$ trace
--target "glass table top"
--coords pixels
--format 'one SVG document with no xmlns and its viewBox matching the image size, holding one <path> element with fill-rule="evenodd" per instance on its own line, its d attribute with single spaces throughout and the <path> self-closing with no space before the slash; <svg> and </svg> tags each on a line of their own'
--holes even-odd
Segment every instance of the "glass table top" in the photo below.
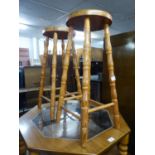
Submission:
<svg viewBox="0 0 155 155">
<path fill-rule="evenodd" d="M 70 114 L 65 112 L 62 109 L 62 113 L 60 123 L 56 123 L 55 119 L 54 121 L 51 121 L 50 118 L 50 109 L 48 106 L 47 108 L 43 108 L 41 112 L 36 115 L 32 121 L 41 133 L 43 136 L 51 138 L 61 138 L 76 139 L 80 139 L 80 121 Z M 94 112 L 90 114 L 89 114 L 88 133 L 88 138 L 91 138 L 113 127 L 113 123 L 108 111 L 106 110 L 99 110 L 101 111 Z M 68 103 L 64 105 L 65 108 L 75 113 L 80 115 L 81 111 L 80 110 L 80 106 L 79 101 L 71 100 L 73 101 L 68 101 Z"/>
</svg>

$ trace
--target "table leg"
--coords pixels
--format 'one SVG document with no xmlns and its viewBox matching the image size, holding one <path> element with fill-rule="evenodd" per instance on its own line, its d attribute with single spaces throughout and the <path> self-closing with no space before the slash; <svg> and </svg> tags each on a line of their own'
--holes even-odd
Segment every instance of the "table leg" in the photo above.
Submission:
<svg viewBox="0 0 155 155">
<path fill-rule="evenodd" d="M 31 151 L 29 151 L 29 155 L 39 155 L 39 153 Z"/>
<path fill-rule="evenodd" d="M 128 155 L 128 148 L 129 138 L 129 134 L 127 135 L 120 141 L 119 148 L 120 155 Z"/>
<path fill-rule="evenodd" d="M 19 153 L 20 155 L 24 155 L 26 151 L 26 146 L 23 139 L 22 140 L 21 136 L 19 136 Z"/>
</svg>

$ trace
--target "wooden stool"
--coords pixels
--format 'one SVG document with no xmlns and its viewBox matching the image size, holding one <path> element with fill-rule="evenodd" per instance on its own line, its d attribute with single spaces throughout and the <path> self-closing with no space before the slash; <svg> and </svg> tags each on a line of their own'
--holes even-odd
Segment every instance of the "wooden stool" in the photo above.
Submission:
<svg viewBox="0 0 155 155">
<path fill-rule="evenodd" d="M 73 51 L 73 62 L 75 70 L 76 79 L 78 87 L 78 92 L 74 92 L 70 93 L 71 92 L 66 91 L 66 83 L 64 83 L 64 75 L 67 74 L 68 66 L 69 64 L 68 53 L 67 51 L 65 55 L 64 39 L 66 39 L 72 37 L 69 32 L 69 35 L 68 32 L 68 28 L 62 27 L 52 27 L 52 26 L 45 28 L 43 31 L 43 35 L 47 37 L 46 38 L 44 50 L 44 54 L 42 67 L 41 78 L 40 86 L 39 97 L 38 108 L 41 109 L 42 99 L 43 98 L 48 101 L 50 102 L 50 117 L 52 121 L 54 119 L 55 109 L 55 104 L 56 98 L 59 98 L 59 102 L 60 100 L 63 102 L 72 99 L 82 97 L 81 92 L 81 87 L 79 78 L 78 67 L 76 61 L 76 55 Z M 49 38 L 53 38 L 53 47 L 52 66 L 52 70 L 51 79 L 52 83 L 51 88 L 51 99 L 50 99 L 45 96 L 43 96 L 43 92 L 45 77 L 45 73 L 46 63 L 48 52 L 48 46 Z M 61 88 L 59 87 L 56 88 L 56 75 L 57 57 L 57 40 L 60 39 L 62 40 L 62 63 L 63 73 L 61 85 Z M 70 41 L 68 41 L 67 48 L 68 49 L 70 49 Z M 60 90 L 60 95 L 56 95 L 56 90 Z M 62 93 L 64 93 L 63 95 L 67 98 L 62 98 Z M 79 95 L 77 96 L 75 95 L 79 93 Z M 66 63 L 66 59 L 68 59 L 67 61 Z M 70 50 L 66 50 L 69 51 L 70 53 Z M 72 97 L 67 97 L 70 96 Z"/>
<path fill-rule="evenodd" d="M 68 32 L 68 28 L 64 27 L 55 27 L 49 26 L 51 27 L 48 27 L 43 30 L 43 34 L 46 38 L 44 44 L 44 53 L 42 67 L 41 73 L 40 88 L 39 92 L 38 107 L 41 111 L 42 98 L 44 98 L 46 100 L 50 101 L 50 117 L 52 121 L 54 118 L 55 105 L 56 89 L 59 90 L 59 88 L 56 88 L 56 74 L 57 56 L 57 40 L 60 39 L 62 40 L 62 55 L 64 55 L 64 39 L 67 39 Z M 43 96 L 44 82 L 45 81 L 46 67 L 48 52 L 48 50 L 49 38 L 53 38 L 53 48 L 52 65 L 52 70 L 51 79 L 52 83 L 51 88 L 51 99 L 46 98 L 48 97 Z"/>
<path fill-rule="evenodd" d="M 119 115 L 117 96 L 115 85 L 115 79 L 113 66 L 112 51 L 110 40 L 109 27 L 112 21 L 110 14 L 104 11 L 94 10 L 83 10 L 71 14 L 68 19 L 67 24 L 69 26 L 68 41 L 66 51 L 64 55 L 63 71 L 62 75 L 60 92 L 58 105 L 57 116 L 57 122 L 59 122 L 62 109 L 68 112 L 81 121 L 81 137 L 82 147 L 79 143 L 79 140 L 68 139 L 61 137 L 61 133 L 59 136 L 59 131 L 62 132 L 63 130 L 67 133 L 66 127 L 58 129 L 56 124 L 52 124 L 56 122 L 51 122 L 51 127 L 46 126 L 49 130 L 52 126 L 58 134 L 58 138 L 53 137 L 51 138 L 46 136 L 46 133 L 44 133 L 36 126 L 39 124 L 41 116 L 43 111 L 48 113 L 49 104 L 45 104 L 41 105 L 41 103 L 34 107 L 20 118 L 19 127 L 27 148 L 31 154 L 35 154 L 39 153 L 44 152 L 52 153 L 56 155 L 65 154 L 92 155 L 98 155 L 104 153 L 116 144 L 119 144 L 119 150 L 121 155 L 127 155 L 128 143 L 130 130 L 128 126 L 121 115 Z M 108 104 L 103 104 L 96 101 L 90 99 L 90 65 L 91 60 L 90 51 L 90 30 L 98 30 L 102 29 L 103 27 L 105 31 L 105 45 L 106 49 L 108 66 L 109 74 L 109 78 L 111 90 L 111 94 L 112 102 Z M 83 26 L 85 33 L 84 54 L 83 75 L 82 92 L 82 96 L 79 88 L 77 92 L 67 93 L 66 88 L 66 84 L 68 68 L 71 51 L 71 49 L 75 56 L 75 52 L 73 38 L 73 28 L 80 30 L 83 30 Z M 94 136 L 87 143 L 88 131 L 88 115 L 91 113 L 108 107 L 111 114 L 110 109 L 114 109 L 114 120 L 116 128 L 111 128 L 106 131 Z M 71 99 L 82 99 L 81 109 L 81 116 L 69 111 L 63 107 L 64 102 Z M 42 71 L 41 89 L 40 101 L 43 94 L 44 79 L 46 62 L 46 56 L 48 53 L 48 44 L 49 36 L 47 36 L 45 43 L 44 63 Z M 75 68 L 78 69 L 77 59 L 75 59 Z M 61 120 L 66 125 L 66 121 L 65 117 Z M 44 110 L 40 111 L 38 110 L 38 106 L 41 110 L 41 106 Z M 76 123 L 79 127 L 79 121 L 76 121 Z M 68 93 L 71 97 L 66 97 Z M 59 123 L 60 127 L 63 124 Z M 78 76 L 75 78 L 79 80 Z M 72 130 L 68 130 L 69 133 Z M 38 121 L 35 123 L 36 119 Z"/>
<path fill-rule="evenodd" d="M 82 146 L 86 146 L 85 145 L 87 141 L 88 133 L 88 115 L 93 112 L 103 109 L 111 107 L 113 107 L 114 111 L 114 118 L 115 126 L 118 130 L 120 127 L 120 122 L 117 95 L 115 83 L 116 79 L 114 73 L 114 67 L 112 53 L 112 48 L 110 40 L 110 36 L 109 27 L 112 23 L 112 18 L 110 14 L 108 12 L 99 10 L 94 10 L 88 9 L 90 10 L 81 10 L 71 13 L 68 18 L 67 22 L 67 26 L 76 30 L 84 30 L 84 39 L 83 68 L 83 74 L 82 89 L 83 97 L 82 95 L 81 116 L 81 140 Z M 108 68 L 109 76 L 109 80 L 111 91 L 111 96 L 112 102 L 107 104 L 103 104 L 90 99 L 90 76 L 91 64 L 91 35 L 90 31 L 94 31 L 101 30 L 104 29 L 105 39 L 105 46 L 107 57 Z M 61 108 L 59 108 L 63 105 L 58 105 L 59 109 L 58 110 L 57 120 L 61 119 L 60 118 L 60 114 Z M 94 108 L 89 108 L 90 103 L 91 104 L 95 106 Z"/>
</svg>

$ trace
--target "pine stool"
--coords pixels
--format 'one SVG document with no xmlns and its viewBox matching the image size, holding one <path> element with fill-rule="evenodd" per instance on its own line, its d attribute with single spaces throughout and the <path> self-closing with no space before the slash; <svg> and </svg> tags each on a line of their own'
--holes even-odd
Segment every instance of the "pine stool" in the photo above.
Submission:
<svg viewBox="0 0 155 155">
<path fill-rule="evenodd" d="M 64 55 L 64 39 L 67 39 L 68 32 L 68 28 L 66 27 L 57 27 L 51 26 L 49 27 L 48 27 L 43 30 L 43 34 L 46 38 L 44 44 L 44 51 L 42 67 L 41 74 L 40 87 L 39 92 L 38 103 L 38 107 L 41 111 L 42 99 L 43 98 L 51 103 L 50 104 L 50 115 L 52 121 L 54 118 L 54 113 L 56 93 L 56 89 L 58 90 L 61 88 L 56 88 L 56 74 L 57 56 L 57 40 L 60 39 L 62 40 L 62 55 Z M 44 83 L 45 79 L 46 70 L 46 66 L 48 54 L 49 37 L 53 39 L 53 48 L 52 65 L 52 72 L 51 79 L 52 83 L 51 88 L 51 99 L 46 98 L 48 97 L 43 96 Z"/>
<path fill-rule="evenodd" d="M 50 116 L 51 120 L 54 120 L 55 109 L 56 105 L 55 107 L 56 98 L 60 98 L 59 101 L 61 98 L 61 93 L 64 93 L 65 98 L 63 98 L 63 102 L 72 99 L 82 97 L 81 92 L 81 87 L 79 78 L 78 67 L 76 64 L 76 55 L 77 54 L 73 53 L 74 57 L 73 62 L 75 70 L 76 79 L 78 86 L 78 92 L 74 92 L 70 93 L 71 92 L 66 91 L 66 83 L 61 82 L 62 84 L 61 89 L 60 87 L 56 87 L 56 75 L 57 57 L 57 40 L 60 39 L 62 40 L 62 63 L 63 73 L 66 73 L 66 65 L 69 65 L 69 59 L 66 63 L 66 61 L 65 57 L 68 57 L 68 52 L 65 53 L 64 40 L 65 39 L 67 39 L 67 37 L 71 37 L 72 36 L 68 34 L 68 28 L 66 27 L 55 27 L 49 26 L 51 27 L 48 27 L 43 30 L 43 34 L 46 38 L 44 48 L 44 54 L 42 68 L 41 75 L 40 88 L 39 93 L 38 108 L 41 109 L 42 99 L 43 97 L 46 101 L 50 102 Z M 49 99 L 48 97 L 44 96 L 43 95 L 43 91 L 45 78 L 46 64 L 47 59 L 48 51 L 49 38 L 53 38 L 53 49 L 52 64 L 51 83 L 52 81 L 51 90 L 51 98 Z M 56 90 L 60 90 L 60 95 L 56 95 Z M 70 40 L 68 44 L 67 43 L 67 48 L 70 48 Z M 79 93 L 80 94 L 78 97 L 75 95 Z M 69 51 L 70 53 L 70 50 L 66 50 Z M 64 78 L 63 76 L 62 81 Z M 72 97 L 67 97 L 70 96 Z"/>
<path fill-rule="evenodd" d="M 112 17 L 108 12 L 100 10 L 95 10 L 90 9 L 86 10 L 82 10 L 76 11 L 70 14 L 67 21 L 66 25 L 71 28 L 75 30 L 84 30 L 84 41 L 83 62 L 83 71 L 82 92 L 81 114 L 80 121 L 81 119 L 81 142 L 83 147 L 87 143 L 88 135 L 88 122 L 89 114 L 100 110 L 112 107 L 113 109 L 113 114 L 115 126 L 115 128 L 119 129 L 120 127 L 120 120 L 118 104 L 117 93 L 115 83 L 116 80 L 114 72 L 114 67 L 112 53 L 112 48 L 110 40 L 110 36 L 109 27 L 112 23 Z M 90 95 L 90 91 L 91 63 L 91 31 L 96 31 L 104 29 L 105 44 L 105 48 L 107 57 L 107 63 L 109 76 L 109 80 L 111 91 L 111 103 L 105 104 L 100 103 L 91 99 Z M 57 112 L 58 113 L 57 118 L 58 122 L 60 120 L 61 108 L 62 105 L 58 105 L 59 108 Z M 90 109 L 90 105 L 94 105 L 94 107 Z M 63 104 L 61 103 L 59 102 L 59 104 Z"/>
<path fill-rule="evenodd" d="M 56 155 L 64 154 L 91 155 L 99 155 L 103 154 L 106 155 L 108 150 L 109 150 L 115 145 L 119 144 L 119 149 L 120 155 L 128 155 L 128 145 L 130 129 L 119 112 L 118 107 L 117 95 L 115 85 L 115 79 L 113 66 L 112 51 L 110 40 L 109 27 L 112 22 L 112 19 L 110 14 L 104 11 L 96 10 L 81 10 L 71 14 L 66 24 L 70 27 L 68 31 L 68 41 L 66 51 L 64 55 L 63 72 L 61 81 L 61 85 L 58 105 L 57 116 L 57 123 L 59 123 L 61 113 L 65 99 L 67 100 L 72 99 L 81 99 L 81 116 L 77 116 L 71 111 L 67 111 L 76 117 L 81 121 L 73 121 L 77 123 L 74 129 L 77 133 L 78 137 L 80 132 L 79 123 L 81 123 L 81 137 L 82 147 L 79 142 L 79 137 L 76 141 L 71 138 L 67 138 L 59 137 L 59 131 L 66 135 L 72 134 L 72 124 L 66 123 L 67 118 L 61 120 L 60 125 L 53 122 L 49 128 L 44 126 L 49 129 L 55 127 L 53 131 L 58 133 L 58 137 L 47 137 L 37 125 L 38 121 L 41 117 L 41 113 L 36 106 L 29 111 L 20 118 L 19 127 L 24 140 L 27 147 L 31 154 L 39 154 L 43 152 Z M 90 48 L 90 31 L 100 30 L 103 28 L 105 32 L 105 46 L 107 55 L 107 59 L 109 74 L 109 78 L 111 90 L 111 94 L 112 102 L 108 104 L 103 104 L 96 101 L 90 99 L 90 69 L 91 63 Z M 83 26 L 85 32 L 84 53 L 83 74 L 82 93 L 81 95 L 77 95 L 73 92 L 71 97 L 66 97 L 65 93 L 66 91 L 66 84 L 68 68 L 71 51 L 75 54 L 73 38 L 73 29 L 83 30 Z M 112 117 L 115 123 L 115 128 L 111 128 L 106 131 L 94 136 L 88 141 L 88 115 L 94 114 L 93 112 L 104 109 L 108 107 L 108 111 L 113 110 L 113 114 Z M 46 110 L 41 112 L 47 113 L 49 104 L 43 104 L 42 107 Z M 47 37 L 45 44 L 47 45 L 49 37 Z M 45 52 L 49 48 L 45 45 Z M 67 130 L 67 128 L 70 124 L 70 130 Z M 61 127 L 58 131 L 57 125 Z M 116 151 L 110 155 L 114 154 L 116 155 Z M 62 122 L 64 126 L 60 126 Z M 103 122 L 98 121 L 99 124 Z M 76 67 L 78 66 L 76 62 Z M 40 108 L 41 110 L 41 103 Z"/>
</svg>

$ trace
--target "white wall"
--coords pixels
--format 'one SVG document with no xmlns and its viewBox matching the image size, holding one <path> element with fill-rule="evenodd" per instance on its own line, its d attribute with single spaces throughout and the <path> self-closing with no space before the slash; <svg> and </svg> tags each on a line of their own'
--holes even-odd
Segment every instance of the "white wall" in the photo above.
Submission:
<svg viewBox="0 0 155 155">
<path fill-rule="evenodd" d="M 20 36 L 19 39 L 19 47 L 22 48 L 27 48 L 29 49 L 30 63 L 32 66 L 35 65 L 40 65 L 40 60 L 39 56 L 43 54 L 44 50 L 44 40 L 43 38 L 39 38 L 33 37 L 34 38 Z M 103 47 L 103 41 L 92 41 L 92 47 L 104 48 Z M 79 41 L 75 40 L 75 47 L 76 49 L 81 48 L 83 48 L 83 41 Z M 59 40 L 57 44 L 57 51 L 58 55 L 61 55 L 62 54 L 61 47 L 61 40 Z M 49 45 L 48 50 L 49 48 L 49 53 L 50 55 L 53 51 L 53 41 L 51 38 L 49 41 Z M 67 40 L 65 40 L 65 50 L 66 48 Z"/>
<path fill-rule="evenodd" d="M 31 38 L 20 36 L 19 39 L 19 48 L 27 48 L 29 49 L 30 63 L 33 67 L 33 65 L 38 65 L 40 64 L 39 53 L 39 39 L 37 38 Z"/>
<path fill-rule="evenodd" d="M 19 48 L 28 48 L 29 50 L 30 64 L 33 64 L 33 49 L 32 38 L 23 37 L 19 37 Z"/>
</svg>

